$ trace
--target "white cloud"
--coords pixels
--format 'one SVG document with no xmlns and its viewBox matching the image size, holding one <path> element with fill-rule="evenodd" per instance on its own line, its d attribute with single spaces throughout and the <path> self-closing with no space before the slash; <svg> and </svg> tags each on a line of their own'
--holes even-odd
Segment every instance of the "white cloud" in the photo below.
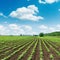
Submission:
<svg viewBox="0 0 60 60">
<path fill-rule="evenodd" d="M 29 25 L 23 25 L 22 27 L 24 30 L 26 35 L 30 35 L 37 34 L 34 30 L 33 32 L 33 27 Z"/>
<path fill-rule="evenodd" d="M 28 25 L 23 25 L 23 28 L 26 30 L 31 31 L 32 29 L 32 27 Z"/>
<path fill-rule="evenodd" d="M 35 28 L 29 25 L 24 25 L 12 24 L 7 24 L 9 25 L 4 26 L 6 25 L 0 25 L 0 35 L 18 35 L 22 34 L 27 35 L 39 34 L 40 32 L 47 33 L 58 31 L 60 31 L 60 24 L 57 24 L 53 26 L 42 25 L 38 26 L 38 28 L 35 27 Z M 35 29 L 36 29 L 36 30 L 35 31 Z"/>
<path fill-rule="evenodd" d="M 46 1 L 39 0 L 39 3 L 45 4 L 48 3 L 46 4 L 50 4 L 60 1 L 58 0 L 44 0 Z"/>
<path fill-rule="evenodd" d="M 56 27 L 60 28 L 60 24 L 57 24 Z"/>
<path fill-rule="evenodd" d="M 58 31 L 60 31 L 60 24 L 56 24 L 58 25 L 52 26 L 41 25 L 38 27 L 40 30 L 40 32 L 47 33 Z"/>
<path fill-rule="evenodd" d="M 0 35 L 6 35 L 7 33 L 7 36 L 9 31 L 5 26 L 1 25 L 0 25 Z"/>
<path fill-rule="evenodd" d="M 49 27 L 49 31 L 52 32 L 56 31 L 55 27 Z"/>
<path fill-rule="evenodd" d="M 7 18 L 3 13 L 0 13 L 0 16 Z"/>
<path fill-rule="evenodd" d="M 17 24 L 9 24 L 9 28 L 12 29 L 16 30 L 20 28 Z"/>
<path fill-rule="evenodd" d="M 10 34 L 15 35 L 25 34 L 25 32 L 21 27 L 20 25 L 14 24 L 9 24 L 8 26 L 10 30 L 10 32 L 13 32 Z"/>
<path fill-rule="evenodd" d="M 39 26 L 40 29 L 47 29 L 48 27 L 44 25 Z"/>
<path fill-rule="evenodd" d="M 56 25 L 57 31 L 60 31 L 60 24 L 58 24 Z"/>
<path fill-rule="evenodd" d="M 1 24 L 0 27 L 0 29 L 3 29 L 4 28 Z"/>
<path fill-rule="evenodd" d="M 22 34 L 27 35 L 32 35 L 37 33 L 34 31 L 33 31 L 32 27 L 28 25 L 24 25 L 12 24 L 8 24 L 7 26 L 1 25 L 0 26 L 0 35 L 18 35 Z"/>
<path fill-rule="evenodd" d="M 39 12 L 38 8 L 34 5 L 30 5 L 26 7 L 19 8 L 15 11 L 12 11 L 10 14 L 11 17 L 17 18 L 23 20 L 29 20 L 36 21 L 44 19 L 42 16 L 38 16 L 37 13 Z"/>
<path fill-rule="evenodd" d="M 0 35 L 17 35 L 24 34 L 26 32 L 24 30 L 20 28 L 17 24 L 9 24 L 8 26 L 0 25 Z"/>
</svg>

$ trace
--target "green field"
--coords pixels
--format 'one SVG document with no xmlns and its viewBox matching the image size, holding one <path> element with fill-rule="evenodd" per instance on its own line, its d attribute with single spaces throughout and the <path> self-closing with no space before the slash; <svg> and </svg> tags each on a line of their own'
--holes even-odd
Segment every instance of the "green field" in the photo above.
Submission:
<svg viewBox="0 0 60 60">
<path fill-rule="evenodd" d="M 56 37 L 50 36 L 46 36 L 42 37 L 36 36 L 0 36 L 0 60 L 60 60 L 60 38 L 55 36 Z"/>
</svg>

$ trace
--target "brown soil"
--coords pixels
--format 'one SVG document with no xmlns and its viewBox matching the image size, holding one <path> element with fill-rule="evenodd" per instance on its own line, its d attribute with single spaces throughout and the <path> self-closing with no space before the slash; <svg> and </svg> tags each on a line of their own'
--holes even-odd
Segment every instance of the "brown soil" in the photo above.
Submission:
<svg viewBox="0 0 60 60">
<path fill-rule="evenodd" d="M 60 57 L 56 54 L 55 50 L 51 47 L 49 47 L 49 48 L 51 52 L 49 53 L 53 54 L 54 58 L 54 60 L 60 60 Z M 49 44 L 50 44 L 50 43 L 49 42 Z"/>
<path fill-rule="evenodd" d="M 6 48 L 1 51 L 0 50 L 0 54 L 13 48 L 11 46 L 10 48 Z"/>
<path fill-rule="evenodd" d="M 49 42 L 53 47 L 59 51 L 60 51 L 60 46 L 56 47 L 54 43 L 53 42 Z"/>
<path fill-rule="evenodd" d="M 36 47 L 35 52 L 32 58 L 32 60 L 39 60 L 40 56 L 39 52 L 40 54 L 39 45 L 39 39 Z"/>
<path fill-rule="evenodd" d="M 49 60 L 49 54 L 46 49 L 43 43 L 42 42 L 42 46 L 44 57 L 43 56 L 44 60 Z"/>
<path fill-rule="evenodd" d="M 26 41 L 26 43 L 19 46 L 16 46 L 16 48 L 14 50 L 13 47 L 5 49 L 1 52 L 0 53 L 0 59 L 1 59 L 9 55 L 14 52 L 14 51 L 18 49 L 27 43 Z M 7 51 L 9 51 L 6 55 L 5 52 Z"/>
<path fill-rule="evenodd" d="M 5 53 L 7 51 L 12 49 L 12 47 L 10 48 L 4 49 L 4 50 L 0 52 L 0 59 L 4 58 L 5 56 L 4 52 Z"/>
<path fill-rule="evenodd" d="M 27 59 L 30 55 L 35 44 L 35 42 L 28 50 L 26 54 L 20 59 L 23 60 L 27 60 Z"/>
<path fill-rule="evenodd" d="M 48 42 L 50 41 L 46 41 L 53 46 L 51 47 L 49 45 L 44 41 L 47 46 L 50 50 L 50 53 L 48 53 L 43 43 L 42 44 L 42 39 L 41 42 L 43 53 L 43 60 L 50 60 L 50 54 L 53 54 L 54 58 L 54 60 L 60 60 L 60 55 L 59 57 L 53 48 L 51 48 L 53 47 L 59 51 L 60 51 L 59 48 L 60 50 L 59 46 L 58 48 L 54 46 L 54 45 L 53 41 L 51 44 L 50 42 L 52 41 Z M 28 43 L 27 41 L 26 43 L 21 45 L 21 46 L 14 48 L 16 49 L 11 48 L 13 47 L 5 49 L 1 52 L 0 53 L 0 59 L 5 58 L 3 57 L 7 56 L 12 53 L 16 50 L 18 49 L 27 43 Z M 31 60 L 40 60 L 40 51 L 39 46 L 40 48 L 39 43 L 40 42 L 39 39 L 36 47 L 35 52 Z M 32 42 L 29 43 L 29 44 L 19 51 L 8 59 L 6 60 L 17 60 L 17 58 L 18 58 L 21 53 L 22 55 L 22 52 L 26 50 L 26 49 Z M 32 46 L 28 49 L 27 53 L 25 53 L 25 55 L 20 59 L 23 60 L 27 60 L 31 53 L 34 46 L 36 42 L 37 41 L 35 41 Z M 10 52 L 9 53 L 4 55 L 3 53 L 7 51 L 9 51 L 10 49 Z"/>
<path fill-rule="evenodd" d="M 27 49 L 26 48 L 32 43 L 29 43 L 28 45 L 23 48 L 23 49 L 19 51 L 7 60 L 17 60 L 18 56 L 21 54 L 22 54 L 23 51 Z"/>
</svg>

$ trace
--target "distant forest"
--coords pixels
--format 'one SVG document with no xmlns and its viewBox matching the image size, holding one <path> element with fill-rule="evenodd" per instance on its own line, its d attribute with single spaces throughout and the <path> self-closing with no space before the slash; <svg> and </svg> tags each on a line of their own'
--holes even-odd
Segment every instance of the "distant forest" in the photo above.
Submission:
<svg viewBox="0 0 60 60">
<path fill-rule="evenodd" d="M 44 34 L 47 36 L 60 36 L 60 31 L 59 32 L 55 32 Z"/>
</svg>

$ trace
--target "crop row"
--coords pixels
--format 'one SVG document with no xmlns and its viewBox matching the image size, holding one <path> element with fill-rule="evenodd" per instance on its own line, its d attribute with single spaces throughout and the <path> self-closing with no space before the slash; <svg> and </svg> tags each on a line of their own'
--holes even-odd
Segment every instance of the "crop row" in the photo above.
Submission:
<svg viewBox="0 0 60 60">
<path fill-rule="evenodd" d="M 21 38 L 21 40 L 18 40 L 14 42 L 14 40 L 13 41 L 11 41 L 11 44 L 9 45 L 9 43 L 10 41 L 7 42 L 4 42 L 3 44 L 5 44 L 4 48 L 2 48 L 0 49 L 0 57 L 2 57 L 2 58 L 0 58 L 0 60 L 59 60 L 60 59 L 60 50 L 58 49 L 59 47 L 57 44 L 55 45 L 56 42 L 54 44 L 52 40 L 44 39 L 44 38 L 40 38 L 40 37 L 34 37 L 34 38 L 32 38 L 30 37 L 29 39 L 28 38 L 23 39 Z M 8 46 L 5 45 L 8 44 Z M 24 59 L 26 57 L 26 59 Z M 11 46 L 9 47 L 9 46 Z M 58 42 L 57 42 L 58 43 Z M 1 43 L 2 44 L 2 43 Z M 39 58 L 39 59 L 38 59 Z"/>
</svg>

